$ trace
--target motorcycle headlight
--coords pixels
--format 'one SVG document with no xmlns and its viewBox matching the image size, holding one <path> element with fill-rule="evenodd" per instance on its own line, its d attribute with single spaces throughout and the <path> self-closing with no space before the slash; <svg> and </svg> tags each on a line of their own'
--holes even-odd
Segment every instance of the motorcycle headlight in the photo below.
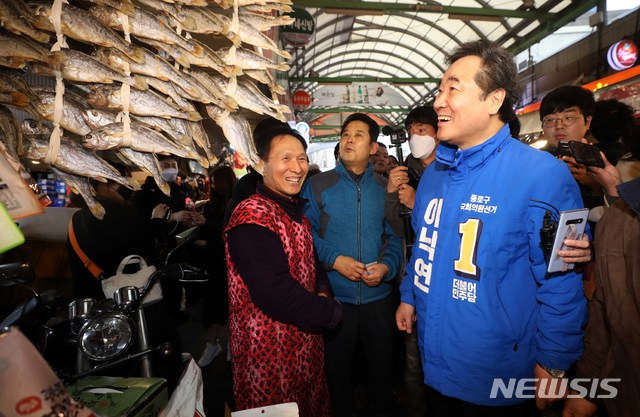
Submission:
<svg viewBox="0 0 640 417">
<path fill-rule="evenodd" d="M 110 312 L 98 316 L 90 320 L 83 326 L 78 335 L 81 350 L 83 354 L 91 360 L 102 361 L 109 360 L 119 355 L 123 352 L 127 350 L 132 343 L 134 338 L 134 326 L 132 321 L 125 315 L 120 313 Z"/>
</svg>

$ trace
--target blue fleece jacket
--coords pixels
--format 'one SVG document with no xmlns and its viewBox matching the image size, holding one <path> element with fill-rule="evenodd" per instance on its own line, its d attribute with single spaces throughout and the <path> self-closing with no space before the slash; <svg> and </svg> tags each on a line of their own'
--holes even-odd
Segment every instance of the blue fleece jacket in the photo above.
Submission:
<svg viewBox="0 0 640 417">
<path fill-rule="evenodd" d="M 438 148 L 436 161 L 428 167 L 420 182 L 411 221 L 417 236 L 401 287 L 401 300 L 416 307 L 419 343 L 425 375 L 425 383 L 447 396 L 482 405 L 511 405 L 525 400 L 507 396 L 501 391 L 492 392 L 498 378 L 505 385 L 512 383 L 511 379 L 533 378 L 536 362 L 553 369 L 566 370 L 579 358 L 583 349 L 583 326 L 586 320 L 586 301 L 583 294 L 581 274 L 574 271 L 547 275 L 545 258 L 540 246 L 540 229 L 546 211 L 562 211 L 583 207 L 579 190 L 566 165 L 548 154 L 532 148 L 510 137 L 507 125 L 495 135 L 482 144 L 463 150 L 442 143 Z"/>
<path fill-rule="evenodd" d="M 357 182 L 340 162 L 336 168 L 309 178 L 303 188 L 300 196 L 308 200 L 304 210 L 312 225 L 314 242 L 320 259 L 325 265 L 335 297 L 341 302 L 353 304 L 367 304 L 384 298 L 391 293 L 392 282 L 402 265 L 402 239 L 394 234 L 384 215 L 384 206 L 386 178 L 374 173 L 371 163 Z M 381 262 L 389 268 L 389 272 L 382 283 L 375 287 L 370 287 L 361 282 L 351 281 L 332 268 L 338 255 L 348 256 L 364 263 Z"/>
</svg>

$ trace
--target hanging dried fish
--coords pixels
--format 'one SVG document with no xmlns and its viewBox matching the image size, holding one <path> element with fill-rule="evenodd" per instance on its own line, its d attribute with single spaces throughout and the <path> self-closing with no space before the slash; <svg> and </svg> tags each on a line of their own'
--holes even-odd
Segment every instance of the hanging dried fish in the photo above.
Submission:
<svg viewBox="0 0 640 417">
<path fill-rule="evenodd" d="M 27 40 L 27 38 L 17 36 L 0 30 L 0 65 L 15 69 L 23 69 L 28 62 L 46 62 L 48 50 L 42 45 L 32 41 Z"/>
<path fill-rule="evenodd" d="M 259 54 L 244 48 L 236 48 L 235 53 L 235 58 L 231 59 L 230 48 L 223 48 L 218 51 L 219 55 L 227 65 L 237 66 L 243 69 L 256 70 L 262 70 L 271 68 L 280 71 L 288 71 L 290 68 L 288 64 L 284 63 L 275 63 Z"/>
<path fill-rule="evenodd" d="M 201 115 L 197 112 L 189 111 L 185 111 L 175 104 L 168 101 L 160 95 L 149 90 L 145 91 L 131 90 L 129 109 L 130 113 L 142 116 L 155 116 L 165 118 L 169 118 L 176 117 L 194 121 L 198 121 L 202 119 Z M 116 87 L 93 85 L 91 91 L 88 96 L 87 101 L 90 105 L 98 107 L 119 110 L 123 109 L 120 89 Z"/>
<path fill-rule="evenodd" d="M 167 25 L 152 14 L 140 8 L 135 8 L 135 14 L 128 19 L 130 33 L 140 39 L 152 39 L 179 46 L 191 52 L 196 55 L 201 56 L 203 52 L 201 48 L 196 44 L 180 36 Z M 122 31 L 123 27 L 122 17 L 116 10 L 109 7 L 99 6 L 92 6 L 89 10 L 90 13 L 106 26 Z"/>
<path fill-rule="evenodd" d="M 79 41 L 102 46 L 115 48 L 123 52 L 133 60 L 140 63 L 144 63 L 144 53 L 140 48 L 132 46 L 126 42 L 124 38 L 114 31 L 104 25 L 88 12 L 63 2 L 61 17 L 61 29 L 63 34 Z M 50 20 L 51 16 L 51 4 L 40 4 L 35 7 L 34 12 L 35 16 L 34 25 L 40 29 L 51 32 L 56 32 Z"/>
<path fill-rule="evenodd" d="M 129 161 L 150 174 L 153 178 L 161 191 L 168 196 L 170 196 L 170 185 L 162 178 L 160 165 L 155 155 L 151 153 L 141 152 L 128 148 L 120 148 L 119 153 Z"/>
<path fill-rule="evenodd" d="M 55 176 L 65 183 L 74 193 L 81 196 L 94 216 L 99 219 L 103 219 L 106 212 L 103 206 L 99 202 L 94 199 L 95 191 L 91 186 L 88 177 L 71 174 L 51 166 L 51 169 Z"/>
<path fill-rule="evenodd" d="M 253 140 L 249 123 L 240 113 L 232 113 L 214 105 L 206 105 L 206 110 L 209 115 L 222 129 L 225 136 L 234 148 L 242 153 L 253 164 L 258 165 L 260 161 Z"/>
<path fill-rule="evenodd" d="M 53 165 L 59 169 L 72 174 L 88 177 L 104 182 L 111 180 L 129 188 L 135 189 L 139 189 L 140 185 L 134 180 L 123 176 L 112 166 L 103 159 L 92 152 L 86 149 L 69 138 L 63 137 L 60 144 L 60 149 Z M 48 139 L 41 136 L 25 136 L 24 139 L 25 156 L 30 159 L 44 161 L 46 155 L 49 149 L 49 144 Z"/>
<path fill-rule="evenodd" d="M 15 159 L 18 160 L 22 139 L 22 132 L 14 115 L 4 106 L 0 106 L 0 139 L 4 144 L 9 155 Z"/>
<path fill-rule="evenodd" d="M 49 34 L 40 31 L 36 29 L 28 18 L 32 16 L 32 14 L 29 9 L 22 0 L 0 0 L 0 22 L 2 27 L 11 32 L 18 35 L 25 35 L 39 42 L 47 43 L 51 40 Z"/>
<path fill-rule="evenodd" d="M 134 150 L 142 152 L 149 152 L 163 154 L 172 154 L 181 157 L 189 158 L 198 156 L 183 147 L 176 144 L 160 133 L 153 129 L 146 127 L 141 124 L 131 124 L 131 143 L 129 147 Z M 117 122 L 100 127 L 84 136 L 82 144 L 87 148 L 97 150 L 104 150 L 120 148 L 124 146 L 123 141 L 123 122 Z"/>
<path fill-rule="evenodd" d="M 46 76 L 54 76 L 53 71 L 59 69 L 63 78 L 71 81 L 87 83 L 96 83 L 111 84 L 115 81 L 127 84 L 139 90 L 146 90 L 149 88 L 145 80 L 139 77 L 126 76 L 121 72 L 115 70 L 90 56 L 78 51 L 68 49 L 60 51 L 52 52 L 45 59 L 48 67 L 37 65 L 30 67 L 33 73 Z"/>
</svg>

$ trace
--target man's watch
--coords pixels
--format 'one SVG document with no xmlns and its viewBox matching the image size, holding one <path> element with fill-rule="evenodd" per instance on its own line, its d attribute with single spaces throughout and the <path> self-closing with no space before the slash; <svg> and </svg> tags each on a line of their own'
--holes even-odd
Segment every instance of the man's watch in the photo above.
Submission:
<svg viewBox="0 0 640 417">
<path fill-rule="evenodd" d="M 563 370 L 559 370 L 550 368 L 542 364 L 538 363 L 539 366 L 553 377 L 556 378 L 560 378 L 564 377 L 565 373 L 565 371 Z"/>
</svg>

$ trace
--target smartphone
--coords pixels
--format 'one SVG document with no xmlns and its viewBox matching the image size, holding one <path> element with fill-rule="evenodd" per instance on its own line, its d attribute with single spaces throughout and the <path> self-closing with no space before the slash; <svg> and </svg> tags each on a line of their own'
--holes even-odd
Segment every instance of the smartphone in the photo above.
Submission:
<svg viewBox="0 0 640 417">
<path fill-rule="evenodd" d="M 573 156 L 571 151 L 569 147 L 569 141 L 559 141 L 557 146 L 558 152 L 558 156 Z"/>
<path fill-rule="evenodd" d="M 365 264 L 365 269 L 369 270 L 368 269 L 369 267 L 378 263 L 377 261 L 373 261 L 375 262 L 371 262 L 367 264 Z M 370 271 L 366 271 L 365 274 L 368 275 L 370 274 Z"/>
<path fill-rule="evenodd" d="M 169 220 L 171 216 L 172 212 L 173 211 L 169 208 L 168 207 L 165 213 L 165 220 L 168 221 L 169 221 Z"/>
<path fill-rule="evenodd" d="M 568 249 L 564 244 L 565 239 L 581 240 L 586 227 L 589 209 L 584 208 L 574 210 L 564 211 L 560 213 L 557 229 L 554 237 L 554 241 L 549 262 L 547 269 L 549 273 L 562 271 L 563 272 L 574 268 L 574 264 L 567 264 L 557 255 L 558 251 Z"/>
<path fill-rule="evenodd" d="M 558 151 L 559 155 L 564 155 L 571 156 L 575 159 L 577 163 L 587 166 L 595 166 L 600 168 L 604 168 L 605 164 L 600 152 L 596 146 L 577 141 L 560 141 L 558 144 Z"/>
</svg>

